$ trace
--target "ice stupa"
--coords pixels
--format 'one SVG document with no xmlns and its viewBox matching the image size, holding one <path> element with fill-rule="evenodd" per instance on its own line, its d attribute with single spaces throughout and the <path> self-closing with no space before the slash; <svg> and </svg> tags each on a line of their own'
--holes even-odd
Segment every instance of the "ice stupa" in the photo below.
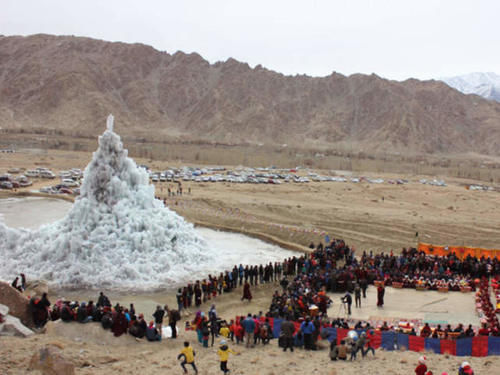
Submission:
<svg viewBox="0 0 500 375">
<path fill-rule="evenodd" d="M 8 280 L 23 272 L 31 278 L 41 278 L 49 281 L 49 285 L 60 287 L 81 288 L 93 288 L 142 289 L 168 287 L 170 283 L 190 275 L 200 263 L 214 263 L 216 254 L 204 251 L 206 246 L 203 240 L 195 233 L 193 225 L 166 207 L 154 197 L 154 186 L 150 185 L 148 175 L 144 169 L 138 167 L 125 150 L 119 136 L 113 132 L 113 118 L 111 114 L 108 118 L 107 129 L 99 138 L 99 145 L 84 173 L 81 193 L 66 216 L 61 220 L 33 231 L 9 228 L 0 223 L 0 277 Z"/>
</svg>

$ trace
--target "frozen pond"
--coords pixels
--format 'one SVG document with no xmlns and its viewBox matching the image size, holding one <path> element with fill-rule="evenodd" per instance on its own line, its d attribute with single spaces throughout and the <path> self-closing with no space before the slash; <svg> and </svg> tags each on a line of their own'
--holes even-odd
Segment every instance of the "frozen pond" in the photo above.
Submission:
<svg viewBox="0 0 500 375">
<path fill-rule="evenodd" d="M 37 229 L 44 224 L 51 223 L 57 220 L 62 219 L 70 208 L 72 203 L 60 199 L 56 199 L 33 197 L 27 198 L 14 198 L 0 199 L 0 221 L 10 227 L 32 229 Z"/>
<path fill-rule="evenodd" d="M 215 252 L 217 256 L 217 266 L 207 266 L 200 263 L 198 271 L 193 274 L 191 279 L 205 277 L 210 273 L 220 272 L 231 269 L 236 264 L 251 265 L 279 261 L 297 254 L 257 239 L 240 234 L 217 231 L 211 229 L 198 227 L 194 230 L 205 240 L 209 247 L 208 252 Z M 73 204 L 65 200 L 35 197 L 28 198 L 16 198 L 0 199 L 0 221 L 10 227 L 36 230 L 45 224 L 49 224 L 61 219 L 67 214 Z M 181 283 L 188 280 L 172 280 L 173 283 Z M 0 279 L 5 278 L 5 275 L 0 275 Z"/>
</svg>

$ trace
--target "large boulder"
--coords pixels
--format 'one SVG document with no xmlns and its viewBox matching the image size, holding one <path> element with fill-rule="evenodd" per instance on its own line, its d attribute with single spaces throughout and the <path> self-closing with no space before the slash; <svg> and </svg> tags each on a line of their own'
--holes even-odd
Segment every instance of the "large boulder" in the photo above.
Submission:
<svg viewBox="0 0 500 375">
<path fill-rule="evenodd" d="M 48 284 L 46 281 L 42 280 L 34 280 L 32 281 L 28 281 L 26 287 L 26 291 L 25 289 L 24 294 L 32 297 L 36 297 L 41 298 L 43 294 L 44 293 L 48 293 L 49 287 L 48 289 Z"/>
<path fill-rule="evenodd" d="M 24 337 L 28 337 L 34 334 L 34 332 L 22 324 L 18 318 L 8 315 L 7 315 L 4 322 L 0 324 L 0 336 L 11 336 Z"/>
<path fill-rule="evenodd" d="M 23 325 L 30 328 L 34 327 L 31 310 L 29 304 L 29 300 L 21 293 L 17 290 L 13 288 L 10 284 L 0 281 L 0 304 L 6 305 L 9 309 L 9 315 L 19 318 Z"/>
<path fill-rule="evenodd" d="M 75 373 L 74 365 L 68 361 L 62 356 L 61 351 L 57 347 L 53 346 L 46 346 L 33 355 L 29 365 L 28 370 L 38 370 L 44 375 L 74 375 Z"/>
</svg>

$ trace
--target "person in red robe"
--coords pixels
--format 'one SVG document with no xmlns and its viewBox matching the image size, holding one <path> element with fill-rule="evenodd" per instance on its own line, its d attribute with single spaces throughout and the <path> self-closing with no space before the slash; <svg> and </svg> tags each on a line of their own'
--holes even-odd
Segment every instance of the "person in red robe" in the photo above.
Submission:
<svg viewBox="0 0 500 375">
<path fill-rule="evenodd" d="M 252 299 L 252 295 L 250 289 L 250 284 L 247 282 L 245 282 L 243 290 L 243 296 L 241 300 L 242 300 L 248 299 L 249 303 Z"/>
<path fill-rule="evenodd" d="M 377 305 L 378 307 L 382 307 L 384 304 L 384 299 L 385 289 L 383 285 L 379 285 L 377 289 Z"/>
<path fill-rule="evenodd" d="M 120 336 L 125 333 L 127 333 L 128 326 L 128 322 L 121 308 L 116 312 L 116 313 L 111 330 L 113 330 L 112 331 L 116 337 Z"/>
</svg>

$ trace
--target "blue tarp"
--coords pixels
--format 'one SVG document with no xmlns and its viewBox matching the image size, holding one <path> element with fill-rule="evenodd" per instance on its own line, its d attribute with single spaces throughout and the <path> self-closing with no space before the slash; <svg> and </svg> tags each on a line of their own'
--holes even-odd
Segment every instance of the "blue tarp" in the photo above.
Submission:
<svg viewBox="0 0 500 375">
<path fill-rule="evenodd" d="M 394 350 L 395 343 L 396 339 L 396 332 L 384 331 L 381 335 L 381 347 L 385 349 L 386 350 L 390 351 Z"/>
<path fill-rule="evenodd" d="M 497 337 L 492 336 L 488 337 L 488 355 L 500 355 L 500 337 Z"/>
<path fill-rule="evenodd" d="M 335 328 L 329 327 L 327 328 L 323 328 L 324 331 L 325 329 L 328 333 L 327 339 L 329 342 L 336 341 L 337 337 L 337 329 Z"/>
<path fill-rule="evenodd" d="M 294 337 L 294 346 L 297 347 L 302 347 L 304 344 L 304 339 L 302 334 L 296 334 Z"/>
<path fill-rule="evenodd" d="M 471 356 L 472 354 L 472 338 L 461 338 L 463 339 L 458 339 L 456 342 L 456 355 L 459 356 Z"/>
<path fill-rule="evenodd" d="M 284 319 L 279 319 L 275 318 L 274 320 L 273 333 L 274 338 L 279 338 L 281 330 L 281 324 L 283 320 Z"/>
<path fill-rule="evenodd" d="M 437 354 L 439 354 L 441 353 L 441 349 L 440 340 L 437 338 L 425 338 L 425 350 L 427 351 L 431 351 Z"/>
<path fill-rule="evenodd" d="M 407 334 L 398 333 L 397 336 L 397 345 L 399 350 L 408 350 L 409 346 L 409 338 Z"/>
</svg>

